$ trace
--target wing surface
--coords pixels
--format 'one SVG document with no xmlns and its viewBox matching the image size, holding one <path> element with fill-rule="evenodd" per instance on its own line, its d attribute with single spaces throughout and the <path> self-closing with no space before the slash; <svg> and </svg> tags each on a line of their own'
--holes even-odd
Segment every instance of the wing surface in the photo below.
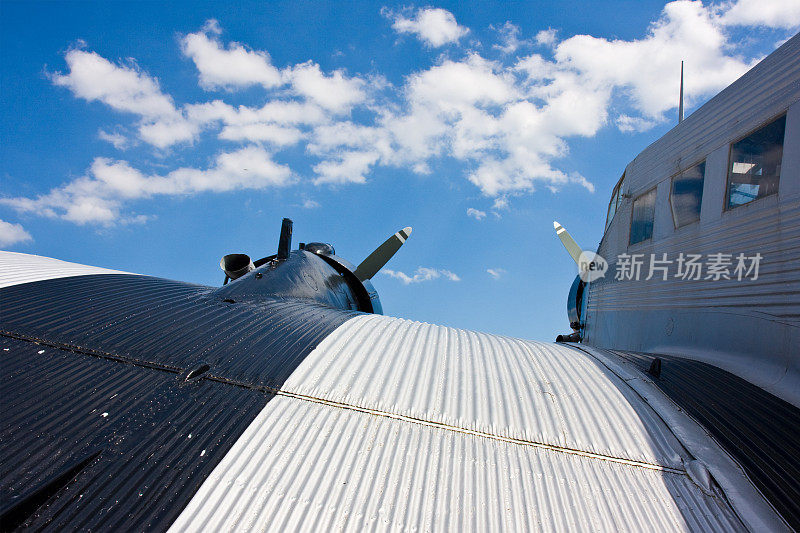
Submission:
<svg viewBox="0 0 800 533">
<path fill-rule="evenodd" d="M 288 298 L 235 301 L 218 297 L 213 288 L 150 277 L 105 271 L 87 272 L 68 267 L 61 276 L 33 279 L 0 288 L 0 355 L 2 362 L 0 477 L 3 528 L 205 530 L 325 529 L 660 530 L 726 531 L 785 527 L 731 459 L 692 421 L 634 368 L 626 370 L 607 353 L 473 332 L 376 315 L 342 311 L 318 303 Z M 20 258 L 0 253 L 0 272 Z M 705 479 L 699 460 L 708 461 L 713 475 Z"/>
</svg>

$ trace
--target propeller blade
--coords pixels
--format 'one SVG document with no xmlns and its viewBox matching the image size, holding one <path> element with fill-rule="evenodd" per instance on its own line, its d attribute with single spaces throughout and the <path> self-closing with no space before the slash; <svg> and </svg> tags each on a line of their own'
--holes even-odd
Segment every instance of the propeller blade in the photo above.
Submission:
<svg viewBox="0 0 800 533">
<path fill-rule="evenodd" d="M 405 242 L 412 232 L 412 227 L 406 227 L 390 237 L 358 265 L 354 273 L 359 280 L 364 281 L 372 278 L 393 256 Z"/>
<path fill-rule="evenodd" d="M 553 224 L 557 234 L 563 245 L 578 266 L 580 266 L 579 261 L 582 250 L 581 248 L 566 230 L 558 222 L 554 221 Z"/>
</svg>

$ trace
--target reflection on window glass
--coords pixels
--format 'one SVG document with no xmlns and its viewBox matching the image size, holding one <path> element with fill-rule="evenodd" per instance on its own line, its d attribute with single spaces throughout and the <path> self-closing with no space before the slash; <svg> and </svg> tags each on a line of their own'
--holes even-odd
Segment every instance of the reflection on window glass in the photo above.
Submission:
<svg viewBox="0 0 800 533">
<path fill-rule="evenodd" d="M 655 188 L 634 200 L 629 242 L 631 245 L 652 238 L 655 207 L 656 189 Z"/>
<path fill-rule="evenodd" d="M 756 199 L 773 194 L 778 191 L 786 117 L 784 115 L 766 126 L 758 130 L 731 146 L 728 182 L 727 209 L 733 208 L 750 202 Z"/>
<path fill-rule="evenodd" d="M 621 192 L 623 183 L 624 181 L 625 175 L 624 172 L 622 176 L 617 183 L 612 193 L 611 199 L 609 203 L 606 222 L 606 230 L 611 223 L 618 208 L 621 200 Z"/>
<path fill-rule="evenodd" d="M 699 220 L 701 208 L 704 180 L 705 162 L 703 162 L 672 178 L 671 203 L 673 216 L 676 227 L 680 227 L 695 221 Z"/>
</svg>

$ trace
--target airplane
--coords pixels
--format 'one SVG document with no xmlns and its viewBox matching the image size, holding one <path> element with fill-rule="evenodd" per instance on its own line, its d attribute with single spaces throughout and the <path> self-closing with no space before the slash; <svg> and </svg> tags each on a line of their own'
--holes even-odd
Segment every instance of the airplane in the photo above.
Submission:
<svg viewBox="0 0 800 533">
<path fill-rule="evenodd" d="M 329 243 L 308 243 L 291 250 L 292 222 L 284 218 L 276 254 L 254 261 L 243 254 L 229 254 L 220 261 L 227 278 L 220 287 L 208 287 L 9 252 L 0 252 L 0 353 L 2 357 L 2 529 L 91 530 L 441 529 L 788 530 L 787 524 L 750 482 L 745 472 L 686 412 L 670 402 L 637 368 L 608 352 L 570 345 L 526 341 L 381 316 L 380 299 L 369 281 L 410 236 L 411 227 L 398 231 L 357 267 L 337 256 Z"/>
<path fill-rule="evenodd" d="M 684 120 L 681 112 L 678 125 L 639 154 L 626 168 L 611 194 L 604 233 L 596 252 L 581 248 L 559 222 L 554 222 L 555 233 L 579 269 L 566 300 L 571 333 L 557 336 L 557 341 L 609 351 L 639 366 L 666 394 L 699 421 L 746 472 L 752 482 L 793 529 L 800 530 L 800 306 L 800 58 L 800 35 L 796 35 Z"/>
<path fill-rule="evenodd" d="M 4 530 L 274 531 L 278 530 L 790 531 L 800 529 L 798 414 L 793 366 L 765 385 L 763 372 L 744 372 L 777 356 L 763 346 L 790 351 L 783 365 L 797 365 L 792 316 L 766 320 L 784 336 L 741 342 L 759 325 L 744 325 L 733 364 L 712 347 L 730 347 L 714 328 L 735 329 L 730 308 L 708 307 L 720 316 L 693 324 L 684 302 L 669 308 L 654 279 L 639 290 L 633 280 L 614 280 L 621 253 L 659 253 L 672 234 L 663 224 L 680 193 L 670 187 L 696 177 L 695 165 L 708 149 L 700 220 L 671 230 L 696 239 L 725 227 L 720 217 L 754 225 L 761 233 L 746 242 L 768 242 L 772 231 L 782 239 L 785 254 L 798 253 L 796 199 L 800 120 L 800 38 L 794 37 L 729 88 L 692 114 L 633 162 L 613 193 L 606 235 L 592 260 L 606 276 L 575 282 L 567 304 L 574 332 L 559 342 L 537 342 L 383 316 L 379 297 L 370 280 L 410 237 L 411 228 L 398 231 L 356 267 L 336 254 L 332 244 L 308 242 L 292 248 L 293 223 L 283 219 L 276 254 L 254 260 L 242 253 L 222 257 L 223 284 L 212 287 L 10 252 L 0 252 L 0 527 Z M 731 188 L 716 163 L 746 163 L 726 154 L 785 112 L 786 140 L 779 186 L 759 178 L 741 165 Z M 797 262 L 771 268 L 767 254 L 755 296 L 774 302 L 767 289 L 797 282 Z M 695 157 L 672 157 L 663 167 L 642 165 L 679 140 Z M 698 141 L 697 131 L 722 130 L 707 143 Z M 798 304 L 795 291 L 790 302 L 778 301 L 787 316 Z M 740 226 L 726 243 L 744 241 Z M 742 106 L 737 114 L 722 113 L 735 102 Z M 758 315 L 741 308 L 739 322 Z M 696 350 L 681 350 L 694 335 Z M 687 296 L 702 295 L 707 283 Z"/>
</svg>

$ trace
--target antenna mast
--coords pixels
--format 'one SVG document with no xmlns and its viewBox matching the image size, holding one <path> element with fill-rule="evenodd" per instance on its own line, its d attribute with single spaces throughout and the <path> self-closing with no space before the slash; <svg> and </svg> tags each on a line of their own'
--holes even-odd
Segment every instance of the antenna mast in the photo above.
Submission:
<svg viewBox="0 0 800 533">
<path fill-rule="evenodd" d="M 681 63 L 680 90 L 679 103 L 679 110 L 678 123 L 681 123 L 684 119 L 684 63 L 682 60 Z"/>
</svg>

